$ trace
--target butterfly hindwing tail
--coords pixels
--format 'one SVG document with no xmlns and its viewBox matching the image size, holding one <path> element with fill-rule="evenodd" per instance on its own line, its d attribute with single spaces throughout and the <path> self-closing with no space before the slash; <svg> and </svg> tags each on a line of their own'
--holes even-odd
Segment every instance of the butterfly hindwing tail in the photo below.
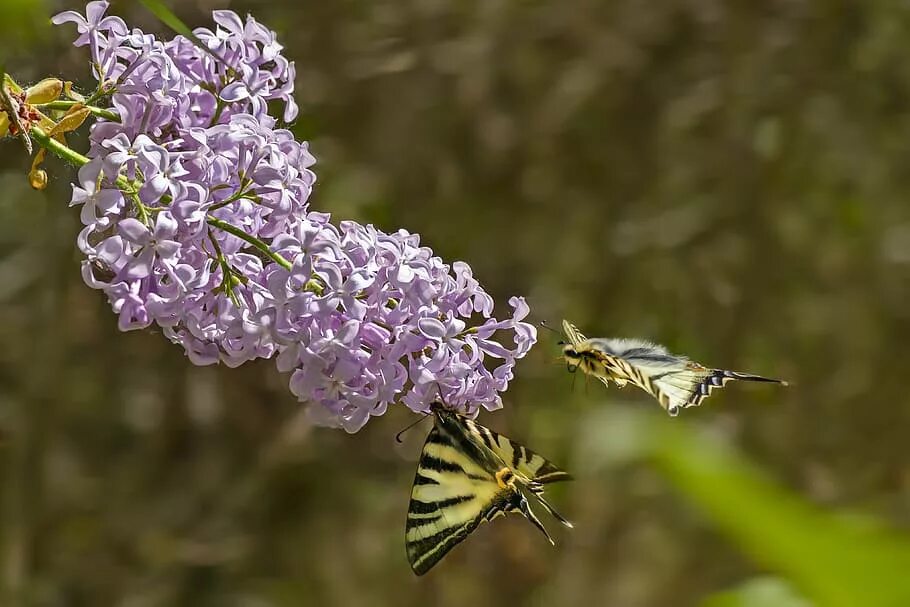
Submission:
<svg viewBox="0 0 910 607">
<path fill-rule="evenodd" d="M 706 398 L 711 395 L 712 391 L 717 388 L 722 388 L 730 381 L 747 381 L 773 383 L 777 383 L 786 386 L 787 382 L 783 380 L 765 377 L 758 375 L 738 372 L 720 369 L 710 369 L 704 371 L 703 378 L 694 388 L 687 402 L 684 406 L 698 406 Z"/>
</svg>

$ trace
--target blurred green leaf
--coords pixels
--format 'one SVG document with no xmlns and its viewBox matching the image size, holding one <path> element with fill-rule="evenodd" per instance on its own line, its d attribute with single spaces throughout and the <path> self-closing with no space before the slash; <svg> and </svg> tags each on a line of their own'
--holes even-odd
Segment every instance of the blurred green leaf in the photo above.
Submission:
<svg viewBox="0 0 910 607">
<path fill-rule="evenodd" d="M 709 597 L 702 603 L 701 607 L 812 607 L 811 603 L 797 595 L 791 586 L 781 579 L 772 577 L 763 577 L 750 580 L 735 589 L 715 594 Z"/>
<path fill-rule="evenodd" d="M 735 541 L 743 551 L 761 565 L 787 576 L 807 596 L 828 607 L 854 607 L 858 605 L 881 607 L 904 607 L 910 604 L 910 539 L 866 517 L 838 514 L 825 511 L 777 485 L 719 438 L 680 420 L 671 420 L 649 411 L 620 412 L 610 407 L 609 420 L 588 425 L 587 442 L 592 445 L 594 427 L 608 430 L 599 437 L 600 444 L 620 443 L 621 449 L 601 448 L 602 461 L 621 458 L 642 457 L 652 462 L 675 487 L 704 511 L 715 525 Z"/>
<path fill-rule="evenodd" d="M 6 57 L 22 51 L 21 46 L 35 39 L 41 28 L 49 25 L 48 13 L 44 2 L 32 0 L 1 0 L 0 5 L 0 57 Z"/>
</svg>

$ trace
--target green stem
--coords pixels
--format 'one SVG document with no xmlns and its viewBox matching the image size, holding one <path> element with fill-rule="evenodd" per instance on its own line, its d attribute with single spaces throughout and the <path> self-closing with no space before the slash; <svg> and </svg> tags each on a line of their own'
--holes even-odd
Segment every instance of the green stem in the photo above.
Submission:
<svg viewBox="0 0 910 607">
<path fill-rule="evenodd" d="M 267 244 L 261 240 L 228 223 L 210 216 L 206 219 L 208 224 L 236 236 L 262 252 L 286 270 L 292 270 L 292 264 L 279 254 L 271 251 Z M 30 129 L 31 136 L 44 148 L 66 161 L 76 166 L 82 166 L 89 163 L 90 159 L 54 139 L 37 126 Z M 123 189 L 131 190 L 132 186 L 125 177 L 121 176 L 117 178 L 117 185 Z M 140 211 L 144 210 L 140 202 Z"/>
<path fill-rule="evenodd" d="M 90 159 L 54 139 L 37 126 L 32 126 L 29 131 L 33 139 L 44 148 L 65 161 L 78 167 L 84 166 L 89 163 Z"/>
<path fill-rule="evenodd" d="M 292 264 L 282 256 L 270 250 L 267 244 L 255 237 L 248 234 L 241 229 L 228 223 L 214 217 L 208 216 L 207 223 L 239 238 L 264 253 L 271 259 L 287 270 L 291 270 Z"/>
<path fill-rule="evenodd" d="M 58 141 L 43 131 L 40 127 L 32 126 L 29 131 L 33 139 L 40 145 L 48 151 L 54 154 L 65 161 L 75 166 L 80 167 L 89 163 L 90 159 Z M 116 185 L 127 193 L 133 192 L 133 186 L 126 177 L 121 175 L 116 179 Z"/>
<path fill-rule="evenodd" d="M 112 121 L 120 121 L 119 115 L 114 111 L 94 106 L 87 105 L 74 101 L 69 101 L 59 100 L 51 102 L 36 105 L 39 109 L 58 110 L 67 110 L 76 105 L 84 105 L 94 115 Z"/>
</svg>

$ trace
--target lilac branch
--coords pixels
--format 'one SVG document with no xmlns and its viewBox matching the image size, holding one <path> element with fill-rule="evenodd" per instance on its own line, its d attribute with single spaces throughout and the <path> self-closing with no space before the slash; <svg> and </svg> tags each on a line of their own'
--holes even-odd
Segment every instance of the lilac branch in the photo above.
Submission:
<svg viewBox="0 0 910 607">
<path fill-rule="evenodd" d="M 206 220 L 208 224 L 226 232 L 246 242 L 258 250 L 262 252 L 286 270 L 291 270 L 292 266 L 290 262 L 280 255 L 271 250 L 266 243 L 231 224 L 213 217 L 209 216 Z"/>
<path fill-rule="evenodd" d="M 35 107 L 44 110 L 67 110 L 78 105 L 85 107 L 95 116 L 110 121 L 119 122 L 120 118 L 118 113 L 112 110 L 106 109 L 76 101 L 71 101 L 60 100 L 39 104 L 35 104 Z"/>
</svg>

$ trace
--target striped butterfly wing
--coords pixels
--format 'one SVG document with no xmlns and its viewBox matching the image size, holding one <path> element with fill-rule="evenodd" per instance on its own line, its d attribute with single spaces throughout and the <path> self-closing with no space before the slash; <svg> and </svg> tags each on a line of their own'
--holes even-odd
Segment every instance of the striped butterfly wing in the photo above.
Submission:
<svg viewBox="0 0 910 607">
<path fill-rule="evenodd" d="M 564 319 L 562 325 L 564 333 L 571 344 L 577 346 L 584 342 L 588 339 L 579 331 L 575 325 Z"/>
<path fill-rule="evenodd" d="M 543 484 L 572 479 L 571 475 L 558 467 L 548 460 L 524 446 L 471 420 L 467 419 L 463 421 L 473 437 L 494 453 L 504 464 L 528 480 Z"/>
<path fill-rule="evenodd" d="M 464 421 L 474 441 L 480 440 L 486 449 L 493 453 L 496 458 L 517 476 L 516 482 L 534 495 L 539 504 L 566 527 L 573 528 L 572 524 L 550 505 L 543 496 L 544 484 L 573 479 L 570 475 L 543 457 L 522 445 L 471 420 Z M 544 534 L 551 544 L 556 544 L 540 521 L 529 508 L 526 501 L 522 500 L 514 505 Z"/>
<path fill-rule="evenodd" d="M 724 387 L 729 381 L 749 381 L 775 383 L 787 385 L 786 381 L 756 375 L 720 369 L 709 369 L 695 363 L 689 362 L 684 370 L 652 379 L 658 395 L 658 399 L 671 415 L 676 415 L 680 408 L 692 407 L 700 405 L 704 399 L 710 396 L 714 389 Z"/>
<path fill-rule="evenodd" d="M 786 385 L 784 381 L 761 376 L 720 369 L 710 369 L 681 357 L 669 353 L 664 347 L 639 340 L 609 339 L 590 340 L 606 351 L 612 352 L 610 364 L 616 366 L 611 372 L 624 374 L 631 382 L 653 396 L 670 415 L 676 416 L 681 408 L 697 406 L 715 390 L 734 380 L 780 383 Z"/>
<path fill-rule="evenodd" d="M 605 367 L 610 374 L 624 382 L 630 382 L 654 397 L 668 412 L 675 415 L 679 408 L 686 404 L 702 379 L 698 372 L 699 368 L 685 358 L 673 355 L 661 346 L 637 339 L 597 338 L 590 340 L 592 349 L 600 353 Z"/>
<path fill-rule="evenodd" d="M 406 526 L 406 552 L 412 568 L 417 575 L 424 574 L 455 546 L 466 538 L 481 522 L 488 521 L 513 508 L 515 490 L 501 487 L 494 474 L 463 449 L 455 439 L 434 426 L 426 440 L 413 485 Z"/>
</svg>

